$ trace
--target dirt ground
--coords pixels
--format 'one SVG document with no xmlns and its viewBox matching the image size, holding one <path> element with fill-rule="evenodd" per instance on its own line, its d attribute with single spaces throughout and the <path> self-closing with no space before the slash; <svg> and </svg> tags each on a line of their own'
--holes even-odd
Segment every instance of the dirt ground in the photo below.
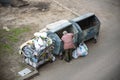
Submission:
<svg viewBox="0 0 120 80">
<path fill-rule="evenodd" d="M 57 60 L 56 62 L 44 65 L 39 70 L 40 75 L 37 76 L 30 80 L 120 80 L 120 68 L 119 70 L 120 64 L 120 43 L 119 45 L 120 37 L 120 31 L 119 33 L 120 27 L 120 15 L 119 17 L 120 11 L 120 1 L 118 0 L 66 0 L 56 0 L 58 1 L 63 5 L 76 12 L 80 15 L 90 12 L 95 13 L 98 18 L 99 18 L 101 22 L 101 26 L 99 39 L 97 44 L 92 43 L 91 41 L 86 43 L 89 49 L 89 55 L 83 58 L 79 58 L 75 60 L 73 60 L 69 63 L 64 62 L 66 61 Z M 20 45 L 20 44 L 24 42 L 32 37 L 34 32 L 38 31 L 46 25 L 53 22 L 63 19 L 71 19 L 75 17 L 77 17 L 69 11 L 65 9 L 62 8 L 51 0 L 27 0 L 30 4 L 31 5 L 24 7 L 19 8 L 7 7 L 9 8 L 0 7 L 0 31 L 7 36 L 10 32 L 3 31 L 3 27 L 6 26 L 11 30 L 21 28 L 24 29 L 24 27 L 30 28 L 30 30 L 26 30 L 29 32 L 25 32 L 16 38 L 19 38 L 17 42 L 7 43 L 5 40 L 5 44 L 11 45 L 9 46 L 13 47 L 13 51 L 10 52 L 2 50 L 4 52 L 0 52 L 0 80 L 17 80 L 19 77 L 17 72 L 21 70 L 25 65 L 22 64 L 22 61 L 20 55 L 18 55 L 18 49 Z M 3 35 L 1 39 L 0 40 L 1 43 L 4 43 L 4 36 L 5 35 Z M 42 4 L 47 5 L 41 7 Z M 39 2 L 43 2 L 43 4 L 39 3 Z"/>
<path fill-rule="evenodd" d="M 43 28 L 48 24 L 62 19 L 71 19 L 75 17 L 71 12 L 67 11 L 59 6 L 55 3 L 49 0 L 27 0 L 29 4 L 28 6 L 20 7 L 21 8 L 13 7 L 0 7 L 0 35 L 1 33 L 0 39 L 1 37 L 0 42 L 1 43 L 0 46 L 1 51 L 0 54 L 0 80 L 16 80 L 19 78 L 18 71 L 19 71 L 26 67 L 25 66 L 22 62 L 22 58 L 21 57 L 18 53 L 19 46 L 24 42 L 32 38 L 33 37 L 33 33 L 38 31 Z M 11 30 L 8 32 L 4 30 L 3 31 L 3 27 L 7 27 Z M 16 29 L 19 34 L 14 33 L 17 32 L 15 31 Z M 30 30 L 26 30 L 26 28 L 27 26 L 27 29 L 31 29 Z M 9 38 L 9 36 L 12 36 L 12 38 Z M 14 37 L 14 35 L 16 36 L 17 34 L 17 37 Z M 22 29 L 24 30 L 21 30 Z"/>
</svg>

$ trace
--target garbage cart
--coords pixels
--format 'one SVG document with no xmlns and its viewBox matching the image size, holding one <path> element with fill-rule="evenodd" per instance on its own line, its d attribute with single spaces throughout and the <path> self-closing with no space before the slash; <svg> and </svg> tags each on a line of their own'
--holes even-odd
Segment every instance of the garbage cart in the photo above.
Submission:
<svg viewBox="0 0 120 80">
<path fill-rule="evenodd" d="M 41 65 L 49 61 L 51 62 L 55 61 L 55 57 L 53 56 L 52 52 L 54 48 L 54 45 L 51 39 L 47 37 L 43 37 L 39 36 L 40 37 L 36 37 L 30 40 L 29 40 L 21 45 L 19 53 L 23 55 L 24 61 L 26 63 L 35 68 L 37 68 Z M 41 32 L 40 34 L 42 34 Z"/>
</svg>

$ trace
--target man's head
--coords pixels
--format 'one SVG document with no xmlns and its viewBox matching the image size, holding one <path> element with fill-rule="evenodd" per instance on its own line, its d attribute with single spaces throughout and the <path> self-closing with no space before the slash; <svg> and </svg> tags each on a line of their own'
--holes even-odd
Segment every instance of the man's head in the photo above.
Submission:
<svg viewBox="0 0 120 80">
<path fill-rule="evenodd" d="M 68 32 L 67 31 L 63 31 L 63 34 L 67 34 Z"/>
</svg>

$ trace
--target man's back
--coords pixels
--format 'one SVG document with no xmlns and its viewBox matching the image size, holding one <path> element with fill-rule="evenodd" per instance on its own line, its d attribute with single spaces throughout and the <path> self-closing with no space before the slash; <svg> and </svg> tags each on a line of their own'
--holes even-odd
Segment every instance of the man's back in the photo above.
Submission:
<svg viewBox="0 0 120 80">
<path fill-rule="evenodd" d="M 64 49 L 68 49 L 75 48 L 73 41 L 73 33 L 66 33 L 68 34 L 64 34 L 61 39 L 63 40 L 64 44 Z"/>
</svg>

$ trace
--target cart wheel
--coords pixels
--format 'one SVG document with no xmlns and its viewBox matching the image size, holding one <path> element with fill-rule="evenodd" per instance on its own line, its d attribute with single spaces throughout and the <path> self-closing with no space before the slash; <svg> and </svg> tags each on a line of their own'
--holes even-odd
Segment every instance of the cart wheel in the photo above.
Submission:
<svg viewBox="0 0 120 80">
<path fill-rule="evenodd" d="M 38 66 L 34 68 L 37 70 L 40 68 Z"/>
</svg>

